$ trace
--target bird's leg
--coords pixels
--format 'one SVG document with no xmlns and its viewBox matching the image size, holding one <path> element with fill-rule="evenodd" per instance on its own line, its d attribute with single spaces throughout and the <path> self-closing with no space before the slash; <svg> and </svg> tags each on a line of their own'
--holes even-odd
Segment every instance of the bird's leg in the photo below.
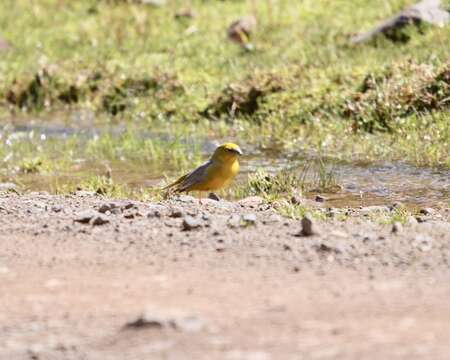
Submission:
<svg viewBox="0 0 450 360">
<path fill-rule="evenodd" d="M 201 191 L 198 191 L 198 196 L 199 204 L 202 205 L 202 200 L 201 195 L 202 195 Z"/>
</svg>

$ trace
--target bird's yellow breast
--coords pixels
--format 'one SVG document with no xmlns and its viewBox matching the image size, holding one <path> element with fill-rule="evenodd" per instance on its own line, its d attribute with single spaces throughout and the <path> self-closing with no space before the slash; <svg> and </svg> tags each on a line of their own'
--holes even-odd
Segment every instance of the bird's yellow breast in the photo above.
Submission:
<svg viewBox="0 0 450 360">
<path fill-rule="evenodd" d="M 189 190 L 207 191 L 212 191 L 217 190 L 228 185 L 234 178 L 237 174 L 239 170 L 239 163 L 236 159 L 228 162 L 223 162 L 213 161 L 206 171 L 206 175 L 203 181 L 197 183 L 192 186 Z"/>
</svg>

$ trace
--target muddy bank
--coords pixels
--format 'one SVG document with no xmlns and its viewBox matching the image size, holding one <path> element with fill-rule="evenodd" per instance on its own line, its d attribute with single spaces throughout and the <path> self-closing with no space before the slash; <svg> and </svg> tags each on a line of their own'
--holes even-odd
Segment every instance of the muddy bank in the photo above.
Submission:
<svg viewBox="0 0 450 360">
<path fill-rule="evenodd" d="M 205 200 L 200 206 L 194 198 L 183 197 L 156 204 L 123 200 L 111 200 L 80 192 L 75 195 L 57 196 L 36 193 L 27 195 L 3 194 L 0 198 L 0 307 L 0 354 L 7 359 L 212 359 L 296 359 L 300 352 L 309 358 L 331 359 L 422 358 L 444 359 L 450 350 L 445 334 L 449 332 L 449 295 L 450 227 L 448 210 L 435 210 L 423 215 L 419 223 L 411 222 L 392 231 L 392 225 L 379 225 L 368 220 L 364 213 L 380 209 L 359 210 L 345 222 L 331 218 L 326 221 L 313 221 L 313 236 L 302 236 L 302 222 L 281 217 L 274 208 L 256 198 L 235 202 Z"/>
</svg>

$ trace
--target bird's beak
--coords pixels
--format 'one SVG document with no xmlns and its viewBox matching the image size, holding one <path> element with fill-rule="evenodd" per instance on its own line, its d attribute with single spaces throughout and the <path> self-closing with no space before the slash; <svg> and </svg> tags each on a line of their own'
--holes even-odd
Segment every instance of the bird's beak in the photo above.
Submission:
<svg viewBox="0 0 450 360">
<path fill-rule="evenodd" d="M 242 150 L 238 147 L 239 148 L 234 149 L 234 152 L 240 156 L 244 155 L 243 154 Z"/>
</svg>

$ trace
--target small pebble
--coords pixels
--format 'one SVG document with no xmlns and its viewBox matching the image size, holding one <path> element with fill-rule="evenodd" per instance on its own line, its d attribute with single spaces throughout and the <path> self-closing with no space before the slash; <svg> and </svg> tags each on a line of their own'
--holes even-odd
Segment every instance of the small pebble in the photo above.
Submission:
<svg viewBox="0 0 450 360">
<path fill-rule="evenodd" d="M 302 229 L 300 234 L 303 236 L 310 236 L 314 234 L 313 226 L 313 222 L 309 215 L 306 215 L 302 218 L 301 223 Z"/>
<path fill-rule="evenodd" d="M 220 201 L 220 199 L 218 195 L 214 193 L 210 192 L 212 193 L 209 193 L 208 198 L 209 199 L 217 201 Z"/>
<path fill-rule="evenodd" d="M 327 199 L 326 198 L 320 195 L 316 195 L 315 200 L 317 202 L 323 202 Z"/>
<path fill-rule="evenodd" d="M 432 208 L 424 208 L 420 209 L 420 214 L 425 215 L 433 215 L 435 212 L 436 211 Z"/>
<path fill-rule="evenodd" d="M 201 227 L 201 223 L 199 219 L 189 216 L 187 216 L 183 219 L 182 228 L 184 231 L 188 231 Z"/>
<path fill-rule="evenodd" d="M 243 221 L 247 224 L 255 224 L 257 219 L 256 215 L 252 213 L 248 213 L 250 214 L 244 214 L 242 218 Z"/>
<path fill-rule="evenodd" d="M 401 223 L 399 222 L 394 222 L 394 225 L 393 223 L 391 231 L 393 234 L 397 234 L 400 233 L 403 229 L 403 227 Z"/>
</svg>

